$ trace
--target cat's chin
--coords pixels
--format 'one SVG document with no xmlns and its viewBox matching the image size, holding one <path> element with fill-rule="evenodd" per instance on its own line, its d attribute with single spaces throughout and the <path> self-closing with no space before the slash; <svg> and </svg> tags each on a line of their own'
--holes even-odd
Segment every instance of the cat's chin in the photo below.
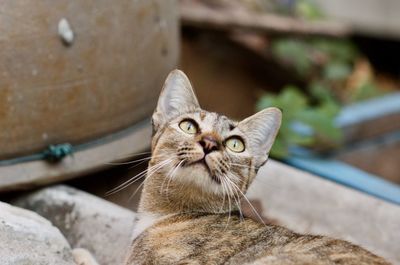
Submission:
<svg viewBox="0 0 400 265">
<path fill-rule="evenodd" d="M 205 170 L 208 174 L 210 178 L 218 184 L 221 184 L 221 179 L 214 174 L 213 174 L 209 166 L 208 165 L 206 160 L 205 157 L 201 159 L 191 163 L 190 163 L 184 166 L 187 167 L 193 167 L 197 170 Z"/>
<path fill-rule="evenodd" d="M 220 194 L 223 192 L 221 187 L 221 183 L 218 177 L 213 175 L 208 167 L 205 162 L 200 161 L 196 161 L 195 163 L 188 164 L 180 168 L 175 179 L 183 182 L 190 185 L 195 185 L 205 191 L 216 194 Z"/>
</svg>

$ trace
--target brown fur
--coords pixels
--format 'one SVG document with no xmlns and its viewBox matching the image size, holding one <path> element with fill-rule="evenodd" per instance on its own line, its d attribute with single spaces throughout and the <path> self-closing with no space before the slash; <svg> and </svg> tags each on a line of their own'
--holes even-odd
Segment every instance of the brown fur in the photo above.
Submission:
<svg viewBox="0 0 400 265">
<path fill-rule="evenodd" d="M 259 167 L 266 162 L 271 147 L 280 125 L 281 115 L 279 110 L 272 108 L 260 112 L 240 122 L 231 121 L 225 116 L 201 110 L 188 80 L 182 72 L 174 71 L 169 76 L 160 97 L 157 108 L 153 116 L 154 134 L 152 142 L 152 155 L 139 206 L 140 219 L 138 223 L 147 216 L 155 216 L 154 223 L 135 236 L 126 264 L 247 264 L 389 264 L 381 258 L 363 249 L 348 242 L 321 236 L 301 235 L 279 226 L 257 222 L 241 215 L 240 199 L 246 199 L 244 194 L 256 175 Z M 234 136 L 243 139 L 245 149 L 241 152 L 234 152 L 226 145 L 226 141 Z M 196 133 L 188 134 L 179 127 L 180 122 L 190 119 L 197 127 Z M 212 137 L 219 148 L 208 153 L 205 146 L 200 143 L 204 137 Z"/>
<path fill-rule="evenodd" d="M 239 213 L 235 212 L 230 216 L 226 214 L 178 214 L 167 218 L 153 225 L 138 237 L 133 244 L 128 264 L 317 264 L 347 264 L 351 265 L 368 264 L 389 264 L 380 258 L 363 249 L 348 242 L 320 236 L 300 235 L 282 227 L 271 225 L 264 225 L 248 219 L 241 220 Z"/>
</svg>

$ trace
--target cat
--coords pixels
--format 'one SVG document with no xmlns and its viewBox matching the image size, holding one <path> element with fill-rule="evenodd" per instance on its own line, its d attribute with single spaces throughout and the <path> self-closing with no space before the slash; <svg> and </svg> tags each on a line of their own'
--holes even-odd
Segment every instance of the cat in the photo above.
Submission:
<svg viewBox="0 0 400 265">
<path fill-rule="evenodd" d="M 152 144 L 152 154 L 138 209 L 139 217 L 133 232 L 133 241 L 126 260 L 126 265 L 155 264 L 314 264 L 390 264 L 383 259 L 360 247 L 344 241 L 322 236 L 298 234 L 280 226 L 258 222 L 241 215 L 239 204 L 249 186 L 256 176 L 258 169 L 266 163 L 269 152 L 280 127 L 282 113 L 278 108 L 267 108 L 239 122 L 234 121 L 222 115 L 201 109 L 189 80 L 181 70 L 174 70 L 167 77 L 152 118 L 153 131 Z M 229 104 L 222 99 L 221 104 Z"/>
</svg>

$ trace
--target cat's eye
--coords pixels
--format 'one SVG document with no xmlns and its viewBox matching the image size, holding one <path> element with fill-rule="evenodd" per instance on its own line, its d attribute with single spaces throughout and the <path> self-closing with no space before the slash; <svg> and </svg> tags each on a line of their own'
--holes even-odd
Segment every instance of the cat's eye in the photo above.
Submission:
<svg viewBox="0 0 400 265">
<path fill-rule="evenodd" d="M 195 122 L 191 120 L 184 120 L 179 123 L 179 125 L 180 129 L 185 132 L 189 134 L 196 134 L 198 131 L 197 126 Z"/>
<path fill-rule="evenodd" d="M 226 147 L 230 149 L 231 151 L 239 153 L 244 151 L 245 149 L 245 145 L 243 141 L 238 137 L 232 137 L 225 141 L 225 143 Z"/>
</svg>

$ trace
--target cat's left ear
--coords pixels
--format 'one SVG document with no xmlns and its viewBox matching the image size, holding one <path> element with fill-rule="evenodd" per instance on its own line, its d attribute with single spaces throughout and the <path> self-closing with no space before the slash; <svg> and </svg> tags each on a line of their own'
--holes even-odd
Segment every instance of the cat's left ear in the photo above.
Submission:
<svg viewBox="0 0 400 265">
<path fill-rule="evenodd" d="M 282 118 L 282 112 L 277 108 L 272 107 L 263 110 L 247 118 L 239 123 L 238 126 L 246 135 L 253 149 L 254 150 L 261 155 L 267 155 L 269 152 L 273 144 L 280 127 Z"/>
<path fill-rule="evenodd" d="M 194 91 L 190 82 L 188 78 L 182 71 L 178 70 L 173 70 L 168 76 L 165 82 L 158 101 L 157 107 L 152 117 L 154 129 L 157 130 L 161 126 L 167 122 L 172 118 L 185 113 L 195 111 L 201 108 L 196 97 Z"/>
</svg>

